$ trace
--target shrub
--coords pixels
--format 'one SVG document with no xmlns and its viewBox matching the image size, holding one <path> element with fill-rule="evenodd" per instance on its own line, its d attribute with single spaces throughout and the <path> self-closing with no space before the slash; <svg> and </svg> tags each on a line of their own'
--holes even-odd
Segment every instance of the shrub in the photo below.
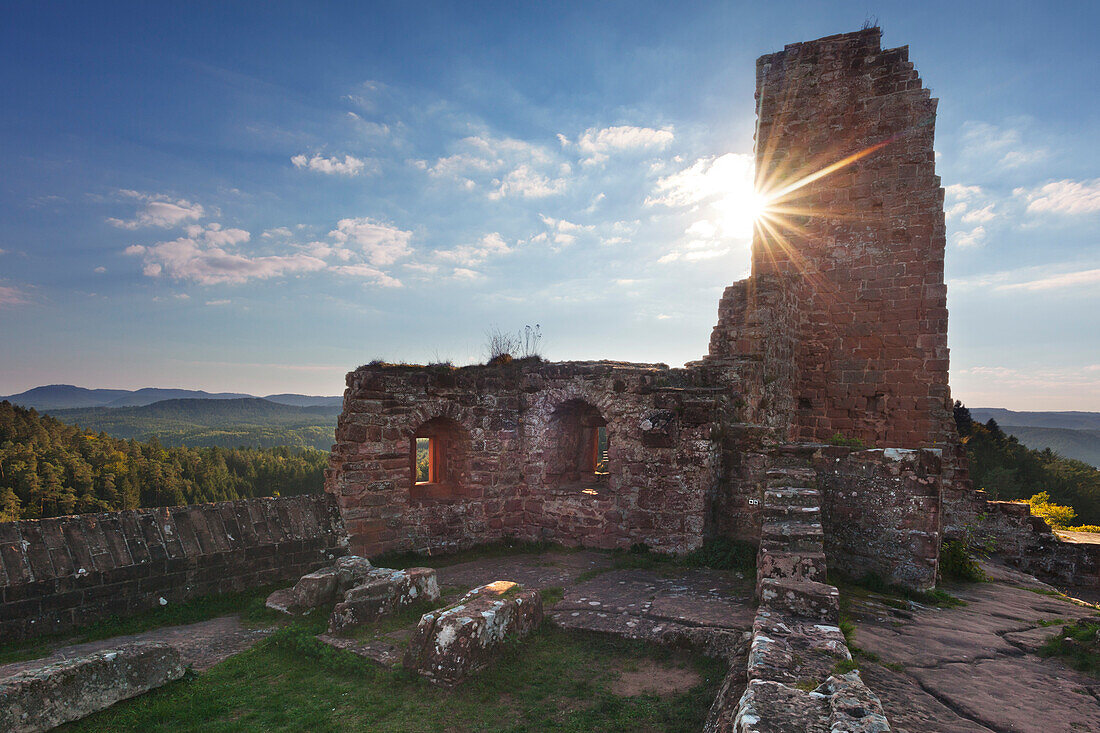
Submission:
<svg viewBox="0 0 1100 733">
<path fill-rule="evenodd" d="M 1066 529 L 1076 516 L 1076 512 L 1072 507 L 1054 504 L 1050 503 L 1050 496 L 1048 492 L 1044 491 L 1034 495 L 1028 500 L 1033 515 L 1043 518 L 1052 528 Z"/>
<path fill-rule="evenodd" d="M 964 582 L 980 582 L 986 580 L 986 575 L 975 558 L 971 555 L 966 544 L 962 542 L 953 540 L 946 540 L 941 546 L 939 564 L 940 575 L 945 580 Z"/>
</svg>

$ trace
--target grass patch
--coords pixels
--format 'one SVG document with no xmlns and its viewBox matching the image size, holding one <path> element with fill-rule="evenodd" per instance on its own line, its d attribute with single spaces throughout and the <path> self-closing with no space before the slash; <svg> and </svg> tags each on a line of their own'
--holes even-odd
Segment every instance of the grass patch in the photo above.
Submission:
<svg viewBox="0 0 1100 733">
<path fill-rule="evenodd" d="M 269 594 L 279 586 L 268 586 L 250 591 L 207 595 L 179 603 L 172 603 L 122 618 L 113 616 L 70 631 L 40 636 L 33 639 L 0 644 L 0 664 L 33 659 L 46 655 L 60 645 L 77 644 L 120 636 L 140 633 L 162 627 L 191 624 L 230 614 L 240 613 L 245 622 L 257 625 L 271 625 L 284 617 L 264 607 L 264 602 Z"/>
<path fill-rule="evenodd" d="M 357 625 L 349 630 L 344 636 L 355 639 L 364 640 L 376 639 L 396 631 L 416 626 L 424 614 L 444 607 L 449 605 L 441 600 L 432 602 L 421 600 L 413 603 L 393 613 L 385 615 L 374 621 Z M 322 618 L 328 618 L 329 614 L 321 614 Z"/>
<path fill-rule="evenodd" d="M 1059 657 L 1070 667 L 1094 676 L 1100 676 L 1100 619 L 1081 619 L 1074 623 L 1063 626 L 1060 633 L 1048 639 L 1037 652 L 1042 657 Z"/>
<path fill-rule="evenodd" d="M 575 552 L 584 548 L 570 547 L 548 542 L 532 542 L 513 539 L 505 539 L 500 541 L 483 544 L 453 552 L 440 551 L 435 553 L 410 551 L 385 553 L 369 559 L 374 567 L 405 568 L 417 566 L 433 568 L 439 568 L 471 561 L 511 556 L 519 554 L 541 554 L 552 551 L 557 552 Z"/>
<path fill-rule="evenodd" d="M 906 611 L 909 607 L 909 602 L 943 608 L 948 608 L 965 606 L 966 602 L 941 589 L 935 589 L 931 591 L 916 591 L 894 584 L 888 583 L 879 576 L 869 573 L 857 579 L 838 571 L 829 571 L 828 581 L 840 590 L 842 598 L 846 595 L 857 598 L 871 598 L 893 608 Z"/>
<path fill-rule="evenodd" d="M 452 691 L 439 689 L 401 669 L 387 669 L 320 643 L 295 623 L 250 649 L 195 677 L 176 682 L 63 728 L 67 731 L 198 731 L 217 733 L 232 731 L 375 731 L 382 733 L 429 731 L 585 732 L 590 731 L 699 731 L 726 671 L 721 663 L 702 657 L 687 657 L 702 681 L 686 692 L 662 697 L 648 694 L 622 698 L 609 689 L 621 670 L 648 659 L 662 662 L 684 659 L 683 654 L 647 644 L 601 635 L 564 631 L 546 627 L 522 643 L 506 646 L 497 662 Z"/>
<path fill-rule="evenodd" d="M 854 660 L 841 660 L 835 664 L 832 670 L 832 674 L 845 674 L 859 668 L 859 664 Z"/>
<path fill-rule="evenodd" d="M 988 577 L 976 559 L 972 556 L 963 542 L 948 540 L 941 544 L 939 560 L 939 570 L 941 578 L 948 581 L 968 583 L 988 581 Z"/>
<path fill-rule="evenodd" d="M 564 588 L 560 586 L 550 586 L 540 590 L 540 594 L 544 608 L 548 608 L 560 602 L 564 597 Z"/>
<path fill-rule="evenodd" d="M 718 537 L 705 541 L 701 547 L 682 557 L 654 551 L 644 544 L 635 544 L 628 550 L 616 550 L 611 552 L 612 562 L 610 566 L 586 571 L 577 576 L 577 582 L 581 583 L 607 572 L 624 569 L 643 569 L 666 573 L 682 568 L 706 568 L 741 572 L 745 575 L 754 576 L 757 547 L 751 543 Z"/>
</svg>

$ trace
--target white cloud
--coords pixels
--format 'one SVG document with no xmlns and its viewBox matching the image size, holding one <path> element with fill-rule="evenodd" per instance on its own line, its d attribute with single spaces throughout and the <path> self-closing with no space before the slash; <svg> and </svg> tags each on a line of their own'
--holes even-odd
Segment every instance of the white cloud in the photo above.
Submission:
<svg viewBox="0 0 1100 733">
<path fill-rule="evenodd" d="M 1062 273 L 1038 278 L 1027 281 L 1004 284 L 997 286 L 997 290 L 1014 290 L 1041 291 L 1055 289 L 1059 290 L 1087 286 L 1092 287 L 1100 284 L 1100 269 L 1090 269 L 1081 271 Z"/>
<path fill-rule="evenodd" d="M 1003 168 L 1014 168 L 1040 161 L 1048 157 L 1048 151 L 1043 148 L 1029 148 L 1023 142 L 1020 129 L 1002 127 L 979 121 L 968 121 L 963 124 L 962 131 L 963 149 L 967 154 L 983 158 Z"/>
<path fill-rule="evenodd" d="M 95 268 L 94 267 L 94 272 L 98 274 L 102 274 L 106 272 L 108 270 L 103 266 L 99 266 Z"/>
<path fill-rule="evenodd" d="M 465 137 L 456 144 L 458 151 L 450 155 L 437 159 L 434 165 L 422 160 L 409 161 L 413 166 L 426 171 L 433 177 L 452 180 L 467 191 L 485 187 L 489 199 L 496 200 L 509 196 L 536 198 L 559 194 L 566 188 L 566 177 L 572 169 L 543 146 L 512 138 L 497 138 L 487 135 Z"/>
<path fill-rule="evenodd" d="M 18 288 L 11 286 L 0 286 L 0 307 L 5 307 L 19 305 L 27 303 L 25 296 Z"/>
<path fill-rule="evenodd" d="M 214 307 L 221 306 L 229 305 L 232 301 L 228 299 L 220 299 L 216 300 L 205 301 L 205 305 Z"/>
<path fill-rule="evenodd" d="M 658 180 L 655 187 L 655 192 L 645 200 L 645 205 L 650 206 L 659 204 L 671 207 L 686 207 L 734 195 L 747 196 L 752 194 L 754 164 L 753 155 L 730 153 L 721 156 L 700 158 L 688 168 Z"/>
<path fill-rule="evenodd" d="M 491 257 L 507 254 L 512 251 L 499 233 L 493 232 L 482 237 L 476 245 L 461 245 L 449 250 L 442 250 L 435 252 L 438 258 L 467 266 L 478 264 Z"/>
<path fill-rule="evenodd" d="M 986 223 L 994 219 L 995 215 L 993 211 L 993 204 L 989 204 L 979 209 L 974 209 L 961 215 L 961 222 L 969 224 Z"/>
<path fill-rule="evenodd" d="M 204 285 L 227 283 L 240 284 L 252 279 L 263 279 L 290 274 L 320 270 L 327 266 L 321 259 L 304 254 L 255 256 L 247 256 L 228 252 L 219 245 L 208 240 L 203 231 L 199 237 L 184 237 L 150 246 L 135 245 L 126 248 L 125 254 L 143 257 L 143 273 L 150 277 L 166 276 L 176 280 L 189 280 Z"/>
<path fill-rule="evenodd" d="M 372 281 L 373 283 L 383 287 L 402 287 L 401 281 L 377 269 L 365 264 L 354 264 L 352 265 L 343 265 L 332 268 L 333 272 L 341 275 L 362 278 Z"/>
<path fill-rule="evenodd" d="M 526 165 L 521 165 L 501 179 L 493 179 L 492 185 L 497 186 L 496 190 L 489 193 L 489 198 L 495 200 L 508 196 L 519 196 L 525 198 L 540 198 L 562 193 L 565 188 L 566 182 L 563 178 L 552 179 L 537 172 Z"/>
<path fill-rule="evenodd" d="M 145 227 L 171 228 L 189 220 L 196 220 L 202 218 L 205 212 L 202 206 L 184 199 L 174 199 L 162 194 L 147 194 L 131 190 L 119 190 L 119 194 L 125 197 L 135 199 L 143 204 L 133 219 L 108 218 L 107 222 L 119 228 L 134 230 Z"/>
<path fill-rule="evenodd" d="M 973 230 L 969 231 L 956 232 L 952 237 L 953 243 L 960 248 L 972 248 L 984 246 L 986 233 L 985 229 L 981 226 L 977 226 Z"/>
<path fill-rule="evenodd" d="M 189 238 L 200 240 L 207 244 L 222 247 L 229 247 L 248 242 L 251 237 L 250 233 L 244 230 L 236 228 L 223 229 L 219 223 L 211 223 L 204 227 L 197 225 L 190 225 L 183 230 Z"/>
<path fill-rule="evenodd" d="M 375 266 L 390 264 L 410 254 L 409 242 L 413 233 L 405 231 L 383 222 L 366 217 L 341 219 L 336 228 L 328 234 L 341 244 L 356 245 L 363 251 L 368 261 Z"/>
<path fill-rule="evenodd" d="M 307 158 L 305 154 L 299 154 L 292 157 L 291 161 L 296 167 L 330 175 L 356 176 L 365 171 L 369 163 L 370 169 L 366 172 L 373 173 L 377 172 L 377 162 L 369 159 L 362 159 L 346 154 L 342 160 L 337 156 L 327 158 L 317 154 Z"/>
<path fill-rule="evenodd" d="M 279 227 L 267 230 L 263 232 L 262 237 L 267 238 L 271 238 L 280 237 L 285 238 L 293 235 L 292 231 L 287 227 Z"/>
<path fill-rule="evenodd" d="M 1013 195 L 1027 202 L 1027 211 L 1031 213 L 1052 213 L 1068 215 L 1092 214 L 1100 210 L 1100 178 L 1084 181 L 1076 181 L 1065 179 L 1048 183 L 1032 189 L 1018 188 L 1013 191 Z"/>
<path fill-rule="evenodd" d="M 482 276 L 479 272 L 465 268 L 456 268 L 452 274 L 453 278 L 461 280 L 473 280 L 478 279 Z"/>
<path fill-rule="evenodd" d="M 583 165 L 594 165 L 607 161 L 610 155 L 619 152 L 662 149 L 668 146 L 674 139 L 673 128 L 667 127 L 659 129 L 631 126 L 614 126 L 601 129 L 589 128 L 577 140 L 576 147 L 585 156 L 582 160 Z M 564 146 L 569 141 L 560 134 L 558 139 Z"/>
</svg>

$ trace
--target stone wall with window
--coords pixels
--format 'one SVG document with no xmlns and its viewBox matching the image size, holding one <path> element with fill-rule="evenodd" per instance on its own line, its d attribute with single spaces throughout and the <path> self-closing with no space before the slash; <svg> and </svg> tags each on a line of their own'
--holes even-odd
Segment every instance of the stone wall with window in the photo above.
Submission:
<svg viewBox="0 0 1100 733">
<path fill-rule="evenodd" d="M 706 498 L 712 491 L 719 462 L 711 435 L 718 408 L 714 387 L 705 383 L 704 372 L 616 362 L 549 363 L 525 359 L 508 364 L 456 368 L 373 364 L 350 373 L 326 486 L 341 507 L 355 553 L 370 555 L 391 550 L 438 551 L 509 537 L 608 548 L 623 548 L 639 542 L 668 552 L 684 552 L 702 544 Z M 417 465 L 418 440 L 429 440 L 429 469 Z"/>
</svg>

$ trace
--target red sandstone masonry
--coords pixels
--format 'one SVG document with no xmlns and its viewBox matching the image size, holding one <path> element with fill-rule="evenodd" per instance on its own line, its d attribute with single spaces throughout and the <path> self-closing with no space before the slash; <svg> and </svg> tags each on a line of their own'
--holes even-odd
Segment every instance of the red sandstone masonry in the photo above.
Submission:
<svg viewBox="0 0 1100 733">
<path fill-rule="evenodd" d="M 800 213 L 776 215 L 775 231 L 758 228 L 753 245 L 753 276 L 744 284 L 734 284 L 723 298 L 708 361 L 756 358 L 766 371 L 757 378 L 787 387 L 758 407 L 766 424 L 789 427 L 789 439 L 826 441 L 837 432 L 876 445 L 941 448 L 954 442 L 948 383 L 946 287 L 943 278 L 945 233 L 940 182 L 934 171 L 933 137 L 936 105 L 907 58 L 907 48 L 881 50 L 878 28 L 797 44 L 757 60 L 758 135 L 756 151 L 758 184 L 767 192 L 880 143 L 888 144 L 856 162 L 790 194 L 776 203 Z M 765 295 L 779 286 L 788 300 L 780 310 Z M 762 386 L 744 391 L 764 397 Z M 763 308 L 772 318 L 763 318 L 755 312 Z"/>
<path fill-rule="evenodd" d="M 269 499 L 263 498 L 190 506 L 148 509 L 0 523 L 0 638 L 20 638 L 69 629 L 113 615 L 122 616 L 158 606 L 161 598 L 172 604 L 205 594 L 242 590 L 299 577 L 347 551 L 344 527 L 336 505 L 326 493 Z"/>
</svg>

